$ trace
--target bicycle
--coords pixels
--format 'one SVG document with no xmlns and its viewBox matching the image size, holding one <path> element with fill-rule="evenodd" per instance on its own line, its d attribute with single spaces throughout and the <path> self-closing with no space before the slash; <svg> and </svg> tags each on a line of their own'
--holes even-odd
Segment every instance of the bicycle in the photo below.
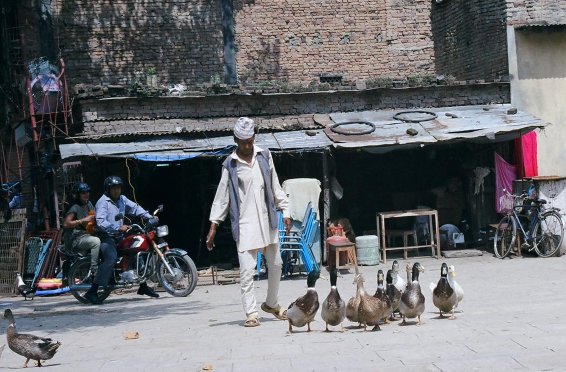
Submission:
<svg viewBox="0 0 566 372">
<path fill-rule="evenodd" d="M 507 209 L 508 211 L 498 224 L 494 240 L 494 252 L 497 258 L 505 258 L 511 251 L 515 244 L 518 228 L 523 238 L 523 242 L 521 248 L 526 249 L 530 252 L 534 250 L 539 257 L 549 257 L 555 255 L 560 248 L 563 239 L 564 231 L 562 219 L 559 213 L 560 209 L 552 207 L 548 209 L 544 207 L 547 201 L 540 199 L 527 199 L 527 194 L 514 195 L 505 190 L 504 191 L 508 200 L 512 200 Z M 525 229 L 521 221 L 520 217 L 525 217 L 519 213 L 525 208 L 530 214 L 528 231 Z M 529 200 L 530 204 L 525 204 L 525 200 Z"/>
</svg>

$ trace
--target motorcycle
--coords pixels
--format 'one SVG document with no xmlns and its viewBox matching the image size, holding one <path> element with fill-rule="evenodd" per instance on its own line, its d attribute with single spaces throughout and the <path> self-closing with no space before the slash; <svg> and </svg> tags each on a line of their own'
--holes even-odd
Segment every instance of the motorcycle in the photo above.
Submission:
<svg viewBox="0 0 566 372">
<path fill-rule="evenodd" d="M 168 244 L 164 239 L 169 233 L 167 224 L 159 226 L 155 219 L 150 219 L 147 224 L 143 227 L 138 224 L 132 224 L 121 241 L 117 245 L 117 252 L 118 260 L 114 267 L 112 284 L 104 287 L 100 287 L 97 294 L 100 301 L 105 300 L 113 290 L 130 288 L 147 280 L 158 283 L 170 294 L 175 297 L 187 297 L 197 285 L 198 275 L 195 264 L 185 251 L 177 248 L 170 248 Z M 90 271 L 90 256 L 75 256 L 69 268 L 67 278 L 70 291 L 77 300 L 86 304 L 90 302 L 83 296 L 91 286 L 93 278 Z M 154 217 L 164 209 L 161 204 L 153 213 Z M 117 221 L 125 217 L 120 213 L 116 217 Z"/>
</svg>

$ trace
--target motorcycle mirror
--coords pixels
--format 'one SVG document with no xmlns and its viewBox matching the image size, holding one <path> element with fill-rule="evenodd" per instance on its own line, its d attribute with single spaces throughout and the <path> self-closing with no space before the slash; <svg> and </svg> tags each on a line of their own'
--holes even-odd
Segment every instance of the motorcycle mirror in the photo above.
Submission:
<svg viewBox="0 0 566 372">
<path fill-rule="evenodd" d="M 124 215 L 122 213 L 118 213 L 115 217 L 115 221 L 118 221 L 124 218 Z"/>
<path fill-rule="evenodd" d="M 157 208 L 153 213 L 154 217 L 157 213 L 159 213 L 163 212 L 164 206 L 163 204 L 159 204 Z"/>
</svg>

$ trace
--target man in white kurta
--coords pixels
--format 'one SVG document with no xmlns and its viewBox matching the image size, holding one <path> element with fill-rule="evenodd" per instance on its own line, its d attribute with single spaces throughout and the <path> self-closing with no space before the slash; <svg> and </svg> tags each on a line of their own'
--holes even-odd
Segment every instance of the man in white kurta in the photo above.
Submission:
<svg viewBox="0 0 566 372">
<path fill-rule="evenodd" d="M 262 250 L 265 257 L 268 270 L 268 288 L 266 301 L 261 306 L 262 310 L 273 314 L 279 319 L 286 319 L 285 312 L 278 303 L 278 291 L 282 268 L 282 262 L 279 250 L 279 235 L 277 226 L 270 226 L 268 207 L 266 200 L 266 183 L 257 157 L 268 154 L 269 168 L 271 176 L 272 193 L 275 208 L 282 211 L 286 228 L 290 227 L 291 222 L 289 216 L 287 197 L 280 185 L 271 154 L 254 145 L 255 133 L 252 119 L 240 118 L 234 130 L 234 138 L 238 147 L 229 157 L 235 161 L 237 176 L 238 215 L 236 228 L 240 232 L 235 234 L 240 268 L 240 278 L 242 302 L 246 315 L 246 321 L 244 325 L 249 327 L 259 325 L 258 313 L 253 281 L 255 270 L 258 250 Z M 227 218 L 229 212 L 234 213 L 234 205 L 230 206 L 230 171 L 223 166 L 221 179 L 212 205 L 210 217 L 211 225 L 207 240 L 207 246 L 210 251 L 214 246 L 214 238 L 217 226 Z"/>
</svg>

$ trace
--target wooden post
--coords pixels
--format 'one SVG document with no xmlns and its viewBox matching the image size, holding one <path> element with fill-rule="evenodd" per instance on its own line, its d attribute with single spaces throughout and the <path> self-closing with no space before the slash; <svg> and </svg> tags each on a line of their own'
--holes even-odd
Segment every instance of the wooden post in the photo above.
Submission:
<svg viewBox="0 0 566 372">
<path fill-rule="evenodd" d="M 325 148 L 322 155 L 322 179 L 323 201 L 323 209 L 322 213 L 323 217 L 322 226 L 321 257 L 321 263 L 324 262 L 326 251 L 326 239 L 328 238 L 327 234 L 326 223 L 330 218 L 330 206 L 331 208 L 330 188 L 328 162 L 329 150 Z"/>
</svg>

